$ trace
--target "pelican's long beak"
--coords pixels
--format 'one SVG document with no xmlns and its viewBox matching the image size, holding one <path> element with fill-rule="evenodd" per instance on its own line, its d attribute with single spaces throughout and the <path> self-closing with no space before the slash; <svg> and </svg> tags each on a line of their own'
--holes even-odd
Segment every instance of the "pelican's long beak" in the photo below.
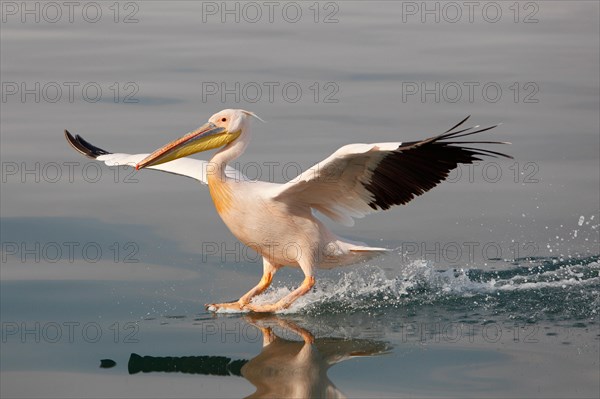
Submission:
<svg viewBox="0 0 600 399">
<path fill-rule="evenodd" d="M 199 152 L 205 151 L 223 146 L 229 143 L 239 136 L 239 133 L 235 134 L 229 134 L 225 128 L 216 126 L 214 123 L 208 122 L 199 128 L 174 141 L 155 151 L 136 165 L 137 170 L 150 166 L 161 164 L 167 162 Z"/>
</svg>

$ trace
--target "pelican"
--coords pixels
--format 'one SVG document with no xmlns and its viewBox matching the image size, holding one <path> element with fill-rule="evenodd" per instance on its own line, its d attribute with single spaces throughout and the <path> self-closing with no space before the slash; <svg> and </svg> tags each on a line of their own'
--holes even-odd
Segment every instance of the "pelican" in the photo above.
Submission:
<svg viewBox="0 0 600 399">
<path fill-rule="evenodd" d="M 420 141 L 361 144 L 351 144 L 341 147 L 330 156 L 284 184 L 250 180 L 227 164 L 240 156 L 248 146 L 251 136 L 251 120 L 258 117 L 252 112 L 236 109 L 226 109 L 211 116 L 207 123 L 150 154 L 138 154 L 110 153 L 91 144 L 78 135 L 74 136 L 65 130 L 66 138 L 73 148 L 82 154 L 111 166 L 126 165 L 140 169 L 152 169 L 190 177 L 207 185 L 218 214 L 236 238 L 259 253 L 263 259 L 263 274 L 260 282 L 235 302 L 206 304 L 208 311 L 228 310 L 233 311 L 274 312 L 287 308 L 297 299 L 311 290 L 315 283 L 315 273 L 318 268 L 327 269 L 361 262 L 382 254 L 388 250 L 341 238 L 332 232 L 314 213 L 319 213 L 343 225 L 353 225 L 354 219 L 398 205 L 405 204 L 439 184 L 460 164 L 471 164 L 485 156 L 512 158 L 508 155 L 486 149 L 463 146 L 469 144 L 510 144 L 496 141 L 462 141 L 450 140 L 483 132 L 495 127 L 462 127 L 469 116 L 444 133 Z M 268 304 L 257 304 L 251 300 L 266 290 L 270 285 L 276 272 L 283 266 L 300 267 L 305 277 L 300 286 L 276 302 Z M 219 148 L 209 161 L 184 158 L 192 154 Z"/>
</svg>

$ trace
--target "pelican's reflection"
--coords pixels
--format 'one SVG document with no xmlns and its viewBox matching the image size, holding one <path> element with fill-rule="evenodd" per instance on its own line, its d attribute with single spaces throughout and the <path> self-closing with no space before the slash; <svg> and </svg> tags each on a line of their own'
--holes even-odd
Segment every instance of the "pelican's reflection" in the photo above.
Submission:
<svg viewBox="0 0 600 399">
<path fill-rule="evenodd" d="M 291 320 L 275 315 L 249 315 L 244 318 L 248 323 L 258 328 L 263 333 L 263 347 L 261 353 L 249 360 L 233 360 L 225 356 L 154 357 L 132 354 L 129 361 L 129 372 L 173 371 L 209 375 L 226 375 L 243 376 L 257 389 L 249 398 L 307 398 L 314 397 L 337 398 L 344 396 L 327 376 L 328 369 L 339 362 L 353 357 L 372 356 L 384 353 L 392 349 L 387 343 L 366 339 L 353 339 L 325 337 L 315 338 L 312 333 Z M 281 329 L 285 332 L 292 332 L 301 337 L 302 341 L 288 339 L 275 334 L 275 328 Z"/>
<path fill-rule="evenodd" d="M 242 367 L 241 372 L 244 377 L 256 387 L 256 392 L 248 397 L 253 398 L 308 398 L 317 397 L 336 398 L 344 396 L 327 376 L 327 370 L 336 363 L 352 357 L 377 355 L 385 352 L 390 349 L 386 343 L 363 339 L 315 338 L 311 332 L 286 319 L 272 315 L 263 316 L 259 315 L 248 316 L 248 322 L 261 329 L 263 336 L 263 348 L 260 354 L 252 359 Z M 294 332 L 302 338 L 302 342 L 285 339 L 276 335 L 268 324 L 273 322 L 285 330 Z"/>
</svg>

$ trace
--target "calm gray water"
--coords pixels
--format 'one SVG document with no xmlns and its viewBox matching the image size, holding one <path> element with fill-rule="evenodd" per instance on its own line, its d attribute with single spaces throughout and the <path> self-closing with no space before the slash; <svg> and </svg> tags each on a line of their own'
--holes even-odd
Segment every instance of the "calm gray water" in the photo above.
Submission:
<svg viewBox="0 0 600 399">
<path fill-rule="evenodd" d="M 2 253 L 0 292 L 2 397 L 480 397 L 598 397 L 600 364 L 599 168 L 599 5 L 595 1 L 473 2 L 165 2 L 1 2 L 1 142 L 2 186 L 0 200 Z M 343 145 L 355 142 L 413 140 L 442 132 L 469 114 L 477 125 L 503 124 L 484 136 L 514 143 L 505 149 L 515 160 L 489 160 L 454 171 L 449 181 L 408 205 L 365 218 L 351 228 L 331 225 L 340 235 L 393 249 L 391 254 L 365 264 L 319 274 L 317 288 L 283 314 L 266 316 L 206 314 L 203 303 L 235 299 L 259 279 L 262 265 L 253 252 L 239 245 L 217 216 L 206 188 L 182 177 L 103 166 L 76 154 L 61 136 L 65 128 L 110 151 L 149 152 L 203 123 L 210 115 L 224 108 L 244 108 L 255 112 L 268 122 L 255 124 L 254 141 L 236 166 L 250 177 L 281 182 L 291 178 Z M 283 271 L 260 301 L 271 301 L 290 291 L 302 278 L 296 270 Z"/>
</svg>

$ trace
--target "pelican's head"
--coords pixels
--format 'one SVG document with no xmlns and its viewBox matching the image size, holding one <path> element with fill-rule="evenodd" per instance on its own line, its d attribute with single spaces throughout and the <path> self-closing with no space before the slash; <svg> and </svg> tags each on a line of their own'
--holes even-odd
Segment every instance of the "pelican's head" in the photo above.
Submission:
<svg viewBox="0 0 600 399">
<path fill-rule="evenodd" d="M 136 169 L 140 169 L 146 167 L 160 164 L 191 155 L 192 154 L 225 146 L 235 141 L 249 129 L 249 124 L 252 117 L 260 118 L 253 113 L 248 111 L 236 109 L 227 109 L 219 112 L 210 117 L 207 123 L 195 130 L 155 151 L 136 165 Z"/>
</svg>

